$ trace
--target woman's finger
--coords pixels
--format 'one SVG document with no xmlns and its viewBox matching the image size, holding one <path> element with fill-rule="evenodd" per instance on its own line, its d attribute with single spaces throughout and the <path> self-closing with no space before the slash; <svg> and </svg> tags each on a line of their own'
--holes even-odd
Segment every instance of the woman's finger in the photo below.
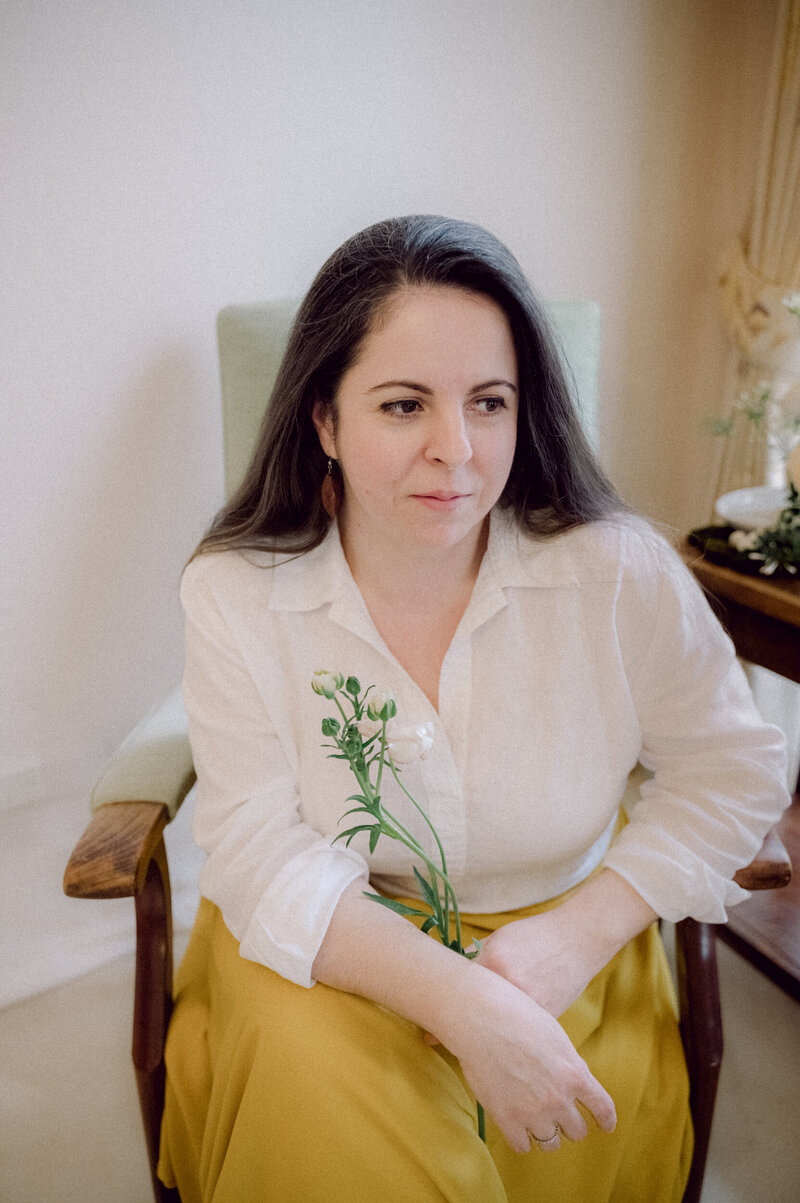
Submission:
<svg viewBox="0 0 800 1203">
<path fill-rule="evenodd" d="M 561 1135 L 568 1140 L 575 1142 L 583 1140 L 588 1134 L 589 1129 L 585 1119 L 576 1105 L 559 1117 L 558 1122 Z"/>
<path fill-rule="evenodd" d="M 528 1135 L 530 1139 L 530 1151 L 555 1152 L 559 1150 L 561 1146 L 561 1126 L 556 1122 L 554 1122 L 552 1132 L 546 1137 L 540 1134 L 530 1128 L 526 1129 Z"/>
<path fill-rule="evenodd" d="M 590 1078 L 588 1084 L 575 1101 L 592 1115 L 597 1125 L 603 1132 L 612 1133 L 615 1129 L 617 1120 L 615 1107 L 612 1099 L 596 1079 Z"/>
</svg>

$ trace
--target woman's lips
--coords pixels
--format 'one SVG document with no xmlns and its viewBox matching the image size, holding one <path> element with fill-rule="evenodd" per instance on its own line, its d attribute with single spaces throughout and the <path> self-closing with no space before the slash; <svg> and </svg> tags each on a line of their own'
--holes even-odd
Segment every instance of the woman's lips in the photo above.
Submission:
<svg viewBox="0 0 800 1203">
<path fill-rule="evenodd" d="M 434 492 L 425 494 L 414 494 L 414 498 L 429 508 L 440 511 L 446 511 L 455 509 L 462 500 L 470 495 L 450 492 Z"/>
</svg>

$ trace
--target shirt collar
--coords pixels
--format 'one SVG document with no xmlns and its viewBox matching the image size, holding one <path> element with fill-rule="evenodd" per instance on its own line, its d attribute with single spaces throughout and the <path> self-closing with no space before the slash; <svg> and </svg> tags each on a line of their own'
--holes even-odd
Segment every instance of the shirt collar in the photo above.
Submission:
<svg viewBox="0 0 800 1203">
<path fill-rule="evenodd" d="M 273 562 L 276 568 L 269 605 L 270 610 L 303 612 L 312 610 L 346 597 L 350 590 L 348 585 L 357 590 L 341 547 L 338 526 L 334 520 L 322 542 L 310 551 L 299 555 L 283 558 L 276 555 Z"/>
<path fill-rule="evenodd" d="M 506 604 L 505 589 L 517 587 L 546 587 L 575 583 L 576 577 L 572 558 L 563 538 L 537 539 L 523 532 L 512 512 L 496 508 L 491 512 L 488 542 L 474 590 L 460 628 L 472 630 Z M 334 520 L 323 540 L 316 548 L 299 556 L 274 559 L 280 570 L 275 573 L 269 608 L 274 611 L 308 612 L 330 603 L 338 620 L 345 611 L 366 612 L 360 593 L 349 569 L 340 542 L 338 526 Z"/>
</svg>

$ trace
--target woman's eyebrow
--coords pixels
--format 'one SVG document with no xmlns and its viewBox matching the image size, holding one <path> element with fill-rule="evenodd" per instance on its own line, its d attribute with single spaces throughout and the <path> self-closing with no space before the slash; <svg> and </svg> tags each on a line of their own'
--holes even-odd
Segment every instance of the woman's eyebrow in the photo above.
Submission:
<svg viewBox="0 0 800 1203">
<path fill-rule="evenodd" d="M 433 390 L 428 387 L 412 381 L 406 380 L 390 380 L 376 385 L 366 390 L 369 394 L 383 389 L 392 388 L 401 388 L 422 393 L 426 395 L 433 395 Z"/>
<path fill-rule="evenodd" d="M 492 379 L 475 386 L 470 391 L 470 395 L 494 387 L 503 387 L 507 388 L 515 393 L 518 391 L 516 386 L 512 382 L 502 379 Z"/>
<path fill-rule="evenodd" d="M 427 386 L 408 380 L 390 380 L 371 387 L 366 392 L 371 393 L 389 388 L 401 388 L 421 393 L 429 396 L 433 394 L 433 390 Z M 493 387 L 504 387 L 516 393 L 518 388 L 512 383 L 503 379 L 492 379 L 477 385 L 469 390 L 470 395 L 480 392 Z"/>
</svg>

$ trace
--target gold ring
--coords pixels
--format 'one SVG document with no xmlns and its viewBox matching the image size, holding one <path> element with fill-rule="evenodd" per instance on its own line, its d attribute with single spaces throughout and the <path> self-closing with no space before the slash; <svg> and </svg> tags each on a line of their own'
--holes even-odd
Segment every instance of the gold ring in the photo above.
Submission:
<svg viewBox="0 0 800 1203">
<path fill-rule="evenodd" d="M 541 1148 L 545 1148 L 551 1145 L 555 1141 L 557 1140 L 561 1132 L 560 1125 L 556 1122 L 553 1134 L 549 1138 L 543 1139 L 536 1136 L 530 1129 L 526 1129 L 529 1136 Z"/>
</svg>

